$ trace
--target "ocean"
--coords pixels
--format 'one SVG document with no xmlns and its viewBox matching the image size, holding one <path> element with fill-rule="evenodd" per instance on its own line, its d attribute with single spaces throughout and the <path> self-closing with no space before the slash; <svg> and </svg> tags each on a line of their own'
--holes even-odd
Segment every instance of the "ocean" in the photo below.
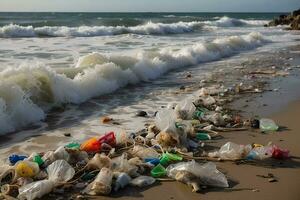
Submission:
<svg viewBox="0 0 300 200">
<path fill-rule="evenodd" d="M 132 115 L 137 110 L 146 110 L 150 113 L 160 106 L 176 99 L 176 95 L 169 95 L 165 92 L 188 82 L 181 79 L 183 73 L 191 70 L 198 81 L 217 66 L 228 67 L 229 59 L 244 59 L 251 54 L 260 54 L 260 52 L 271 52 L 294 44 L 300 35 L 284 30 L 284 27 L 264 27 L 270 20 L 282 13 L 0 13 L 0 134 L 6 134 L 28 130 L 40 132 L 52 131 L 68 127 L 82 131 L 97 125 L 99 117 L 103 115 L 118 116 L 125 120 L 126 115 Z"/>
</svg>

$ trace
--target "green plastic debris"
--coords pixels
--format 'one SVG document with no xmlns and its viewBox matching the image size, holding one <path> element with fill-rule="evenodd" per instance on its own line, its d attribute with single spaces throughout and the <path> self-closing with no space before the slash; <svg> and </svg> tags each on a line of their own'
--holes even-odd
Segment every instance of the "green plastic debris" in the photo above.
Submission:
<svg viewBox="0 0 300 200">
<path fill-rule="evenodd" d="M 205 133 L 197 133 L 196 135 L 196 139 L 201 140 L 211 140 L 211 136 L 209 134 Z"/>
<path fill-rule="evenodd" d="M 277 131 L 279 128 L 273 120 L 269 119 L 261 119 L 259 125 L 260 125 L 260 129 L 263 131 Z"/>
<path fill-rule="evenodd" d="M 68 144 L 64 147 L 71 149 L 80 149 L 80 144 L 76 142 L 72 142 Z"/>
<path fill-rule="evenodd" d="M 165 168 L 160 164 L 159 164 L 151 170 L 151 173 L 152 177 L 156 178 L 166 176 L 167 172 Z"/>
<path fill-rule="evenodd" d="M 40 167 L 44 162 L 40 155 L 35 155 L 33 159 L 34 163 L 35 161 Z"/>
<path fill-rule="evenodd" d="M 165 165 L 166 165 L 170 162 L 175 161 L 181 161 L 183 158 L 180 156 L 176 154 L 174 154 L 167 152 L 168 153 L 164 153 L 161 157 L 160 160 L 160 164 Z"/>
<path fill-rule="evenodd" d="M 85 181 L 91 180 L 95 178 L 99 172 L 93 171 L 94 172 L 89 172 L 84 174 L 81 178 L 84 182 Z"/>
</svg>

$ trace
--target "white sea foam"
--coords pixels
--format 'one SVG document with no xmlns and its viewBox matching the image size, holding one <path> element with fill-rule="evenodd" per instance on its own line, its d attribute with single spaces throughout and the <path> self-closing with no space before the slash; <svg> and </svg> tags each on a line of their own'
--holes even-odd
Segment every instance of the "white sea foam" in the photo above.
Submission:
<svg viewBox="0 0 300 200">
<path fill-rule="evenodd" d="M 136 84 L 142 81 L 147 81 L 155 79 L 172 69 L 195 65 L 202 62 L 217 60 L 237 53 L 244 50 L 252 49 L 264 44 L 266 41 L 260 33 L 254 32 L 247 35 L 219 38 L 210 42 L 202 42 L 177 50 L 169 48 L 164 48 L 158 51 L 140 51 L 135 53 L 135 55 L 91 53 L 80 58 L 73 68 L 54 69 L 41 64 L 33 64 L 26 63 L 16 68 L 8 67 L 3 71 L 0 72 L 0 133 L 10 132 L 21 128 L 31 123 L 37 122 L 44 119 L 47 111 L 46 107 L 68 103 L 78 104 L 86 101 L 91 98 L 112 92 L 129 84 Z"/>
<path fill-rule="evenodd" d="M 270 21 L 266 20 L 250 20 L 238 19 L 232 18 L 225 16 L 224 16 L 215 21 L 205 21 L 204 23 L 208 25 L 211 25 L 221 27 L 226 27 L 243 26 L 263 26 L 263 25 L 268 23 Z"/>
<path fill-rule="evenodd" d="M 193 32 L 201 30 L 211 30 L 208 26 L 228 27 L 229 26 L 261 26 L 268 22 L 264 20 L 246 20 L 236 19 L 227 17 L 223 17 L 218 20 L 212 21 L 205 21 L 179 22 L 167 24 L 165 23 L 157 23 L 149 22 L 145 24 L 136 26 L 129 27 L 123 26 L 81 26 L 77 27 L 55 26 L 34 27 L 32 26 L 22 26 L 14 24 L 7 25 L 0 28 L 0 37 L 39 37 L 43 36 L 54 37 L 89 37 L 93 36 L 114 35 L 124 34 L 129 33 L 147 35 L 157 35 L 176 34 Z"/>
</svg>

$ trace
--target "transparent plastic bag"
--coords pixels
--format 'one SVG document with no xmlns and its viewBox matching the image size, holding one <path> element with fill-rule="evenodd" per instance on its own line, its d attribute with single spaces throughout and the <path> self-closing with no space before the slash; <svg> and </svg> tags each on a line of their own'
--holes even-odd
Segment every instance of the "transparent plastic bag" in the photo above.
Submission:
<svg viewBox="0 0 300 200">
<path fill-rule="evenodd" d="M 155 121 L 156 126 L 162 131 L 163 130 L 167 131 L 166 130 L 174 132 L 176 132 L 175 121 L 176 123 L 176 115 L 174 111 L 175 110 L 166 109 L 162 109 L 156 114 Z"/>
<path fill-rule="evenodd" d="M 180 102 L 176 105 L 175 110 L 177 118 L 181 119 L 186 120 L 192 119 L 193 115 L 196 110 L 196 108 L 193 102 L 192 98 L 187 98 Z"/>
<path fill-rule="evenodd" d="M 62 147 L 58 147 L 54 152 L 55 161 L 56 160 L 64 160 L 68 162 L 70 158 L 70 156 L 68 152 L 66 151 L 64 146 L 60 146 Z"/>
<path fill-rule="evenodd" d="M 121 156 L 114 158 L 110 161 L 112 161 L 112 168 L 113 172 L 122 172 L 126 173 L 132 177 L 138 176 L 139 175 L 137 171 L 138 171 L 138 167 L 130 164 L 127 159 L 127 154 L 125 153 L 124 152 Z"/>
<path fill-rule="evenodd" d="M 213 152 L 208 154 L 209 157 L 216 157 L 220 158 L 224 160 L 233 160 L 240 159 L 244 157 L 248 154 L 251 149 L 252 148 L 247 146 L 247 147 L 243 145 L 239 145 L 232 142 L 228 142 L 222 146 L 219 150 L 220 151 Z"/>
<path fill-rule="evenodd" d="M 144 160 L 144 159 L 149 158 L 157 158 L 161 155 L 160 154 L 156 152 L 153 148 L 147 148 L 140 145 L 135 145 L 133 149 L 132 148 L 132 153 L 133 155 L 138 157 Z"/>
<path fill-rule="evenodd" d="M 272 157 L 272 148 L 268 146 L 267 147 L 261 146 L 263 147 L 256 147 L 252 149 L 249 153 L 246 158 L 250 160 L 262 160 Z"/>
<path fill-rule="evenodd" d="M 111 191 L 111 187 L 113 174 L 111 170 L 107 168 L 103 167 L 98 174 L 94 181 L 87 186 L 84 190 L 84 193 L 86 193 L 90 195 L 106 195 L 110 193 Z"/>
<path fill-rule="evenodd" d="M 172 178 L 175 179 L 177 173 L 181 171 L 186 171 L 193 174 L 194 175 L 199 178 L 201 185 L 213 186 L 218 187 L 229 187 L 228 182 L 224 174 L 217 170 L 215 163 L 209 162 L 202 165 L 201 165 L 193 160 L 189 162 L 182 162 L 168 166 L 166 170 L 167 170 L 167 175 Z"/>
<path fill-rule="evenodd" d="M 34 200 L 32 199 L 40 198 L 46 194 L 50 193 L 53 189 L 56 186 L 73 178 L 75 171 L 65 160 L 57 160 L 47 167 L 48 179 L 49 180 L 43 180 L 31 183 L 23 186 L 19 188 L 19 194 L 18 198 L 21 199 Z"/>
<path fill-rule="evenodd" d="M 60 183 L 70 181 L 68 180 L 72 179 L 75 174 L 75 170 L 73 168 L 69 163 L 64 160 L 57 160 L 47 167 L 48 179 L 52 181 L 55 185 Z"/>
<path fill-rule="evenodd" d="M 131 180 L 130 184 L 133 186 L 144 187 L 151 185 L 155 182 L 155 179 L 153 177 L 147 176 L 140 176 L 136 178 L 132 180 Z"/>
<path fill-rule="evenodd" d="M 260 129 L 263 131 L 277 131 L 279 127 L 278 126 L 273 120 L 269 119 L 260 119 Z"/>
<path fill-rule="evenodd" d="M 52 181 L 48 180 L 43 180 L 35 182 L 23 186 L 19 188 L 19 192 L 18 199 L 25 200 L 33 200 L 37 198 L 40 198 L 47 194 L 51 192 L 54 186 L 54 184 Z"/>
</svg>

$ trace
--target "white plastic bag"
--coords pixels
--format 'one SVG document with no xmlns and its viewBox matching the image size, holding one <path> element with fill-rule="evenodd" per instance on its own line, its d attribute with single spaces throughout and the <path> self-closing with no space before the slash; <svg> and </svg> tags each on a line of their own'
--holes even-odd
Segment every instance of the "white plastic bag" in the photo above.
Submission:
<svg viewBox="0 0 300 200">
<path fill-rule="evenodd" d="M 251 147 L 247 145 L 248 146 L 240 145 L 236 144 L 232 142 L 228 142 L 222 146 L 219 150 L 220 151 L 213 152 L 208 154 L 209 157 L 216 157 L 220 158 L 224 160 L 234 160 L 244 158 L 248 153 L 251 149 Z"/>
<path fill-rule="evenodd" d="M 165 130 L 167 130 L 172 132 L 176 132 L 175 121 L 176 123 L 176 115 L 174 111 L 175 110 L 166 109 L 162 109 L 156 114 L 155 121 L 156 126 L 162 131 Z"/>
<path fill-rule="evenodd" d="M 18 198 L 21 199 L 34 200 L 32 199 L 40 198 L 46 194 L 52 191 L 53 188 L 57 185 L 63 182 L 65 182 L 73 178 L 75 171 L 65 160 L 57 160 L 47 167 L 48 176 L 48 180 L 44 180 L 31 183 L 27 185 L 25 185 L 19 188 L 19 194 Z"/>
<path fill-rule="evenodd" d="M 186 120 L 192 119 L 193 115 L 196 110 L 196 108 L 193 102 L 192 98 L 189 98 L 185 99 L 176 105 L 175 110 L 177 118 L 181 119 Z"/>
<path fill-rule="evenodd" d="M 201 182 L 201 185 L 213 186 L 218 187 L 227 187 L 229 186 L 226 178 L 224 174 L 217 170 L 215 163 L 209 162 L 202 165 L 201 165 L 193 160 L 189 162 L 182 162 L 168 166 L 166 170 L 169 177 L 175 179 L 176 174 L 180 171 L 186 171 L 191 173 L 198 177 L 200 182 Z"/>
<path fill-rule="evenodd" d="M 133 155 L 138 157 L 142 159 L 151 158 L 159 158 L 160 156 L 160 154 L 156 152 L 153 148 L 147 148 L 140 145 L 135 145 L 133 149 L 132 148 L 132 153 Z"/>
<path fill-rule="evenodd" d="M 18 199 L 25 200 L 33 200 L 37 198 L 40 198 L 47 194 L 51 192 L 54 186 L 54 184 L 52 181 L 48 180 L 43 180 L 35 182 L 23 186 L 19 188 L 19 192 Z"/>
<path fill-rule="evenodd" d="M 137 176 L 139 175 L 137 171 L 138 171 L 138 167 L 130 164 L 127 159 L 127 154 L 125 153 L 124 152 L 121 156 L 114 158 L 110 161 L 112 161 L 112 171 L 115 172 L 122 172 L 126 173 L 131 176 Z"/>
</svg>

